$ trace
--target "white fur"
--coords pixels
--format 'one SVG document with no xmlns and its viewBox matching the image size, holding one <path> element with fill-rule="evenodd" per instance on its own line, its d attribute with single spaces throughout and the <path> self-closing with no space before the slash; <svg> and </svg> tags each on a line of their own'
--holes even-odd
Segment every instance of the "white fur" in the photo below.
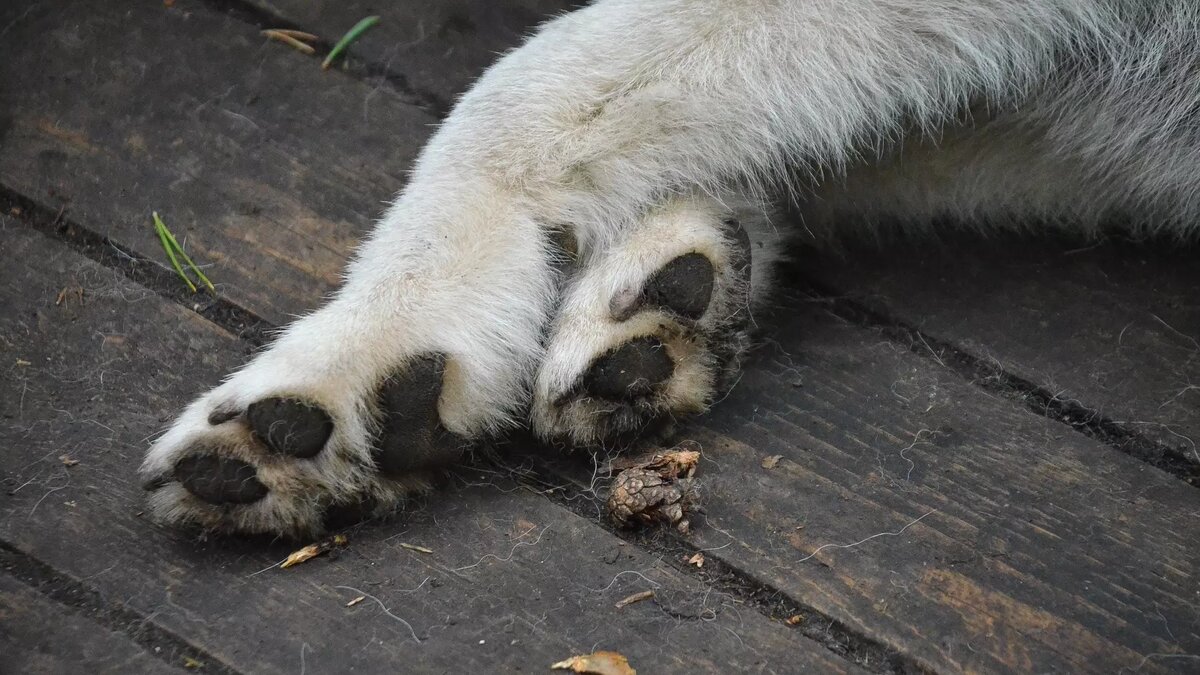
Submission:
<svg viewBox="0 0 1200 675">
<path fill-rule="evenodd" d="M 439 409 L 443 426 L 466 438 L 482 438 L 524 421 L 563 280 L 553 263 L 552 230 L 568 229 L 578 241 L 583 280 L 566 300 L 577 318 L 608 302 L 607 295 L 681 250 L 671 237 L 640 234 L 672 200 L 712 199 L 674 234 L 705 231 L 739 191 L 752 203 L 783 187 L 800 202 L 805 231 L 821 238 L 892 219 L 921 225 L 940 215 L 978 224 L 1033 220 L 1089 229 L 1122 217 L 1138 230 L 1192 233 L 1200 216 L 1197 163 L 1200 152 L 1200 10 L 1189 0 L 604 0 L 546 24 L 527 44 L 504 57 L 466 94 L 421 155 L 410 182 L 351 264 L 345 285 L 329 305 L 292 325 L 274 347 L 188 410 L 150 452 L 142 471 L 151 477 L 168 473 L 179 457 L 200 447 L 253 462 L 273 491 L 268 501 L 216 513 L 173 487 L 155 495 L 156 513 L 169 520 L 195 520 L 232 529 L 311 530 L 319 504 L 370 491 L 391 505 L 404 490 L 372 472 L 369 450 L 376 390 L 383 379 L 423 353 L 444 352 L 450 359 Z M 305 397 L 326 407 L 335 420 L 335 438 L 316 460 L 269 460 L 242 431 L 209 426 L 205 416 L 214 407 L 282 394 Z M 563 316 L 555 330 L 534 408 L 549 420 L 546 398 L 578 376 L 591 356 L 614 345 L 611 329 Z M 755 249 L 755 288 L 765 290 L 776 248 Z M 603 297 L 580 297 L 587 284 Z"/>
</svg>

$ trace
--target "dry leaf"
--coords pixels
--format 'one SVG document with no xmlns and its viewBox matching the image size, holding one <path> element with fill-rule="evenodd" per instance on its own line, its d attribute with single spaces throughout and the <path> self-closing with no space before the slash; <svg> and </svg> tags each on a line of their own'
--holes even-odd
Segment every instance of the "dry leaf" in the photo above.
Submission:
<svg viewBox="0 0 1200 675">
<path fill-rule="evenodd" d="M 705 560 L 703 553 L 698 552 L 687 560 L 688 563 L 693 565 L 699 568 L 703 567 Z"/>
<path fill-rule="evenodd" d="M 652 590 L 648 590 L 637 593 L 635 593 L 619 601 L 614 606 L 619 609 L 629 605 L 655 597 L 655 592 Z"/>
<path fill-rule="evenodd" d="M 351 607 L 365 600 L 365 596 L 359 596 L 354 598 L 345 604 L 346 607 Z"/>
<path fill-rule="evenodd" d="M 797 614 L 788 617 L 785 621 L 785 623 L 790 626 L 794 626 L 800 624 L 804 619 L 803 615 Z"/>
<path fill-rule="evenodd" d="M 64 454 L 59 456 L 58 458 L 63 465 L 67 467 L 72 467 L 78 465 L 80 461 L 69 456 Z"/>
<path fill-rule="evenodd" d="M 601 651 L 590 654 L 577 656 L 551 665 L 552 669 L 570 670 L 576 673 L 581 673 L 593 675 L 636 675 L 636 670 L 630 667 L 626 658 L 619 653 L 608 651 Z"/>
<path fill-rule="evenodd" d="M 59 291 L 58 297 L 54 297 L 54 306 L 58 306 L 73 298 L 80 304 L 83 304 L 83 286 L 66 286 Z"/>
<path fill-rule="evenodd" d="M 193 658 L 185 656 L 183 660 L 184 660 L 184 667 L 190 669 L 196 669 L 200 668 L 205 664 Z"/>
<path fill-rule="evenodd" d="M 16 361 L 16 365 L 20 367 L 28 366 L 31 365 L 31 362 L 23 359 L 18 358 Z"/>
<path fill-rule="evenodd" d="M 339 534 L 317 543 L 306 546 L 290 554 L 287 558 L 280 566 L 283 569 L 302 563 L 314 557 L 321 555 L 330 551 L 337 547 L 344 547 L 349 542 L 345 535 Z"/>
<path fill-rule="evenodd" d="M 694 474 L 701 455 L 699 444 L 694 441 L 685 441 L 674 448 L 650 452 L 634 458 L 617 458 L 605 467 L 607 474 L 632 469 L 652 470 L 667 479 L 675 479 L 681 476 L 690 478 Z"/>
<path fill-rule="evenodd" d="M 321 39 L 317 35 L 303 31 L 291 29 L 268 29 L 271 31 L 289 36 L 296 39 L 306 42 L 315 42 Z"/>
<path fill-rule="evenodd" d="M 55 306 L 59 306 L 72 297 L 82 304 L 84 296 L 84 289 L 79 286 L 69 286 L 61 289 L 56 297 Z"/>
<path fill-rule="evenodd" d="M 427 554 L 432 554 L 433 550 L 429 548 L 422 546 L 415 545 L 406 543 L 399 543 L 400 546 L 405 549 Z"/>
<path fill-rule="evenodd" d="M 781 455 L 774 455 L 766 457 L 761 461 L 761 466 L 766 469 L 772 469 L 776 467 L 783 456 Z"/>
<path fill-rule="evenodd" d="M 282 564 L 280 568 L 285 569 L 304 562 L 319 555 L 323 552 L 318 544 L 311 544 L 300 549 L 290 554 Z"/>
</svg>

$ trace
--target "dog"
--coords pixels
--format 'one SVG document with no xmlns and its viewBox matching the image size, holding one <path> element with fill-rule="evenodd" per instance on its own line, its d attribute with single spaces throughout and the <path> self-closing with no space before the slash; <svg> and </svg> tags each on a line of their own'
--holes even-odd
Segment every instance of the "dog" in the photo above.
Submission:
<svg viewBox="0 0 1200 675">
<path fill-rule="evenodd" d="M 499 59 L 460 100 L 420 156 L 409 181 L 350 264 L 344 284 L 326 306 L 296 321 L 249 364 L 191 404 L 150 449 L 140 470 L 154 515 L 161 521 L 219 531 L 314 536 L 333 512 L 391 513 L 439 467 L 460 458 L 481 441 L 526 424 L 543 439 L 577 447 L 656 432 L 663 422 L 708 410 L 735 378 L 748 344 L 751 309 L 771 292 L 773 270 L 789 237 L 820 241 L 897 227 L 918 231 L 945 217 L 982 228 L 1030 222 L 1088 233 L 1118 221 L 1137 234 L 1194 235 L 1200 221 L 1200 6 L 1186 0 L 602 0 L 544 24 L 524 45 Z M 773 218 L 773 194 L 791 195 L 796 216 Z"/>
</svg>

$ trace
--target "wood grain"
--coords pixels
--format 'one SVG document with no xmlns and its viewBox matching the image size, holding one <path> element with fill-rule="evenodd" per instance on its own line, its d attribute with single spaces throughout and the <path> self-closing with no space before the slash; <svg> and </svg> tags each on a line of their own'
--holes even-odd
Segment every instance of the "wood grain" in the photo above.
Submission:
<svg viewBox="0 0 1200 675">
<path fill-rule="evenodd" d="M 1200 247 L 1172 242 L 1142 243 L 1113 241 L 1102 243 L 1046 237 L 1034 240 L 1003 236 L 984 241 L 951 235 L 941 243 L 897 245 L 881 250 L 854 248 L 846 256 L 813 256 L 805 265 L 807 271 L 840 294 L 905 323 L 1045 390 L 1058 400 L 1080 408 L 1083 415 L 1111 421 L 1170 450 L 1182 460 L 1200 467 L 1200 288 Z"/>
<path fill-rule="evenodd" d="M 71 673 L 91 673 L 106 675 L 176 672 L 186 672 L 184 662 L 169 664 L 157 659 L 123 635 L 109 630 L 63 608 L 17 580 L 0 573 L 0 656 L 0 672 L 31 675 L 59 675 Z"/>
<path fill-rule="evenodd" d="M 1142 661 L 1150 654 L 1200 654 L 1200 549 L 1200 491 L 1161 471 L 969 385 L 953 374 L 870 331 L 848 325 L 799 298 L 792 298 L 768 328 L 777 342 L 766 345 L 732 394 L 689 435 L 703 444 L 708 526 L 697 528 L 697 546 L 727 546 L 714 554 L 826 614 L 887 642 L 922 666 L 940 672 L 1114 672 L 1120 668 L 1188 670 L 1195 660 Z M 782 455 L 775 469 L 762 468 L 763 458 Z"/>
</svg>

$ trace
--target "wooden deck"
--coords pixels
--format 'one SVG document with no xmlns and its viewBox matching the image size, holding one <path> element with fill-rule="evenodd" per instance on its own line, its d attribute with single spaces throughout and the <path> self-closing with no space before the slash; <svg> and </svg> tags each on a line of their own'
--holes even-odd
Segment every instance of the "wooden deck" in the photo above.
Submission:
<svg viewBox="0 0 1200 675">
<path fill-rule="evenodd" d="M 552 662 L 593 649 L 619 650 L 643 674 L 680 672 L 1200 672 L 1200 247 L 953 237 L 897 250 L 804 254 L 776 308 L 758 317 L 766 336 L 732 395 L 681 435 L 701 443 L 705 513 L 690 534 L 615 531 L 602 516 L 588 457 L 555 457 L 514 442 L 501 463 L 464 468 L 421 506 L 389 522 L 354 528 L 347 548 L 288 570 L 273 568 L 295 543 L 196 538 L 147 523 L 134 473 L 149 440 L 184 404 L 238 364 L 288 317 L 316 306 L 337 283 L 342 265 L 455 97 L 502 50 L 567 1 L 226 0 L 126 3 L 24 0 L 0 5 L 0 569 L 0 673 L 110 673 L 545 672 Z M 353 49 L 347 66 L 322 73 L 317 60 L 259 36 L 260 28 L 296 27 L 334 40 L 363 15 L 384 17 Z M 167 267 L 149 220 L 157 209 L 218 286 L 219 298 L 189 294 Z M 656 597 L 618 609 L 616 601 L 646 589 Z"/>
</svg>

